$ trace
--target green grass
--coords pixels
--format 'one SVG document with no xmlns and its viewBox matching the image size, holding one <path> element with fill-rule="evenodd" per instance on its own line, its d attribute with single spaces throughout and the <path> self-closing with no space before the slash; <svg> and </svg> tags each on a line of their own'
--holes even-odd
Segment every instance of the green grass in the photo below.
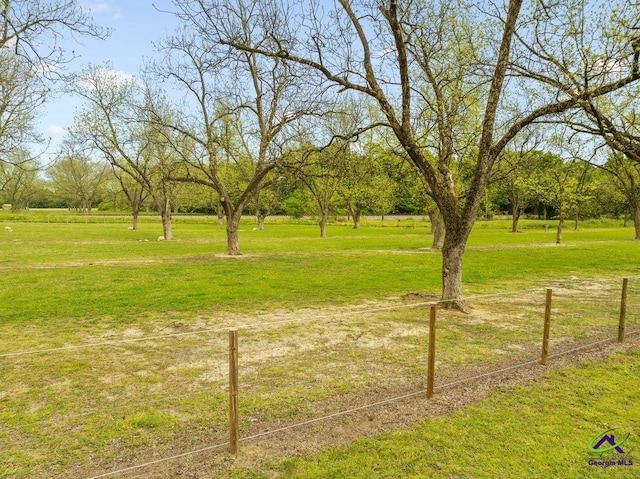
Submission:
<svg viewBox="0 0 640 479">
<path fill-rule="evenodd" d="M 161 230 L 158 218 L 146 217 L 138 231 L 127 231 L 128 222 L 110 217 L 57 216 L 33 211 L 21 219 L 0 211 L 0 223 L 12 225 L 13 233 L 0 233 L 0 423 L 0 477 L 24 478 L 42 476 L 90 463 L 108 472 L 113 461 L 135 460 L 146 455 L 194 448 L 224 440 L 226 425 L 226 327 L 240 327 L 242 432 L 254 424 L 271 425 L 334 412 L 344 399 L 365 398 L 373 388 L 391 397 L 398 390 L 422 387 L 426 362 L 426 309 L 409 307 L 400 297 L 411 292 L 439 295 L 441 254 L 431 251 L 427 224 L 420 221 L 370 221 L 357 231 L 340 222 L 329 226 L 329 238 L 321 239 L 312 221 L 268 223 L 265 231 L 255 231 L 252 221 L 243 222 L 240 238 L 245 257 L 225 259 L 225 229 L 210 218 L 178 218 L 174 224 L 175 242 L 156 242 Z M 538 350 L 545 286 L 555 287 L 552 352 L 575 341 L 614 335 L 621 277 L 640 274 L 640 251 L 631 231 L 612 222 L 586 222 L 580 231 L 566 230 L 564 246 L 554 246 L 554 232 L 545 232 L 542 221 L 523 221 L 523 233 L 510 234 L 508 221 L 479 222 L 473 233 L 465 256 L 464 277 L 466 294 L 507 293 L 470 299 L 472 314 L 441 313 L 438 334 L 438 380 L 447 380 L 461 366 L 518 360 Z M 79 346 L 166 335 L 177 336 L 130 343 L 12 356 L 16 352 Z M 632 278 L 629 297 L 629 326 L 635 326 L 640 305 L 640 285 Z M 394 307 L 386 311 L 366 312 L 381 305 Z"/>
<path fill-rule="evenodd" d="M 411 430 L 388 434 L 369 440 L 359 440 L 347 448 L 331 450 L 313 457 L 264 464 L 259 471 L 235 471 L 234 477 L 261 478 L 280 476 L 294 478 L 473 478 L 562 478 L 573 479 L 606 477 L 623 478 L 638 478 L 640 435 L 640 349 L 630 353 L 620 353 L 603 362 L 586 364 L 552 373 L 530 386 L 512 388 L 492 393 L 488 399 L 452 415 L 424 421 Z M 614 427 L 616 440 L 621 440 L 628 432 L 630 436 L 624 447 L 627 456 L 621 456 L 616 452 L 599 455 L 589 452 L 588 447 L 593 438 Z M 617 463 L 622 457 L 633 460 L 634 466 L 600 467 L 589 465 L 589 460 L 609 460 L 610 456 Z"/>
<path fill-rule="evenodd" d="M 0 293 L 0 314 L 5 321 L 20 323 L 100 320 L 104 317 L 117 317 L 124 322 L 149 312 L 190 314 L 220 308 L 238 310 L 289 307 L 313 304 L 342 304 L 416 291 L 439 292 L 441 256 L 429 250 L 430 242 L 425 225 L 415 229 L 370 227 L 357 231 L 344 226 L 331 226 L 328 239 L 317 238 L 317 226 L 269 224 L 266 231 L 258 232 L 248 228 L 241 232 L 242 247 L 247 256 L 239 259 L 217 257 L 225 249 L 224 228 L 213 224 L 179 224 L 175 226 L 176 242 L 157 242 L 158 224 L 142 224 L 140 231 L 126 231 L 121 224 L 52 224 L 22 223 L 10 234 L 0 235 L 2 286 Z M 565 246 L 552 245 L 553 234 L 538 228 L 515 234 L 507 233 L 507 222 L 480 223 L 472 235 L 465 257 L 464 278 L 467 294 L 529 285 L 538 280 L 571 276 L 631 275 L 640 273 L 640 249 L 630 240 L 631 230 L 620 228 L 597 228 L 566 232 Z"/>
</svg>

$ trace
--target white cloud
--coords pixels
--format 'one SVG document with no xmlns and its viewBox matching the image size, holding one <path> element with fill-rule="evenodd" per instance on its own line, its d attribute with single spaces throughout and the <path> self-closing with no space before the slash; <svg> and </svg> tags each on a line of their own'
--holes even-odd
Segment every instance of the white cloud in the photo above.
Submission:
<svg viewBox="0 0 640 479">
<path fill-rule="evenodd" d="M 38 65 L 34 65 L 31 70 L 37 75 L 45 75 L 57 72 L 59 69 L 58 65 L 52 64 L 42 64 L 42 63 Z"/>
<path fill-rule="evenodd" d="M 630 69 L 630 65 L 627 64 L 627 62 L 611 58 L 610 58 L 605 61 L 601 60 L 597 61 L 595 65 L 596 68 L 601 70 L 606 73 L 617 74 L 622 74 L 627 73 Z"/>
<path fill-rule="evenodd" d="M 135 84 L 136 80 L 135 76 L 124 72 L 124 71 L 105 68 L 97 68 L 91 75 L 80 78 L 79 83 L 82 87 L 89 89 L 94 89 L 98 84 L 102 86 L 107 86 L 111 85 L 116 86 Z"/>
<path fill-rule="evenodd" d="M 110 16 L 114 19 L 119 19 L 122 15 L 120 10 L 109 3 L 103 2 L 84 2 L 81 9 L 88 10 L 93 14 L 100 15 L 106 15 Z"/>
<path fill-rule="evenodd" d="M 349 143 L 349 148 L 352 153 L 360 154 L 364 154 L 364 149 L 360 142 L 356 141 L 357 142 L 353 142 Z"/>
<path fill-rule="evenodd" d="M 57 125 L 51 124 L 53 125 L 49 125 L 46 129 L 46 133 L 49 135 L 54 136 L 61 136 L 65 135 L 66 131 L 66 129 L 58 125 Z"/>
<path fill-rule="evenodd" d="M 134 75 L 126 73 L 121 70 L 117 70 L 102 68 L 100 71 L 104 78 L 104 79 L 112 82 L 116 84 L 124 84 L 135 83 L 136 79 Z"/>
</svg>

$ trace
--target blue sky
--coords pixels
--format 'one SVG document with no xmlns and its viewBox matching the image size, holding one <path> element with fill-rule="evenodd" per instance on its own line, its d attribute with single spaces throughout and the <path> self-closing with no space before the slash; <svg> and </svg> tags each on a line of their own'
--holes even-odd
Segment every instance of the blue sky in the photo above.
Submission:
<svg viewBox="0 0 640 479">
<path fill-rule="evenodd" d="M 159 12 L 153 5 L 162 10 L 173 10 L 172 0 L 103 0 L 101 1 L 80 1 L 81 8 L 90 10 L 96 23 L 113 30 L 112 35 L 105 41 L 82 38 L 78 39 L 83 43 L 71 42 L 65 44 L 65 48 L 72 49 L 79 56 L 67 69 L 71 71 L 81 70 L 87 64 L 101 64 L 109 61 L 115 69 L 129 75 L 137 75 L 145 57 L 154 56 L 153 42 L 162 39 L 167 33 L 172 31 L 176 23 L 175 17 L 169 14 Z M 56 95 L 43 108 L 39 126 L 45 137 L 51 138 L 52 143 L 48 153 L 52 154 L 67 130 L 73 123 L 73 112 L 82 104 L 78 99 L 68 96 Z"/>
</svg>

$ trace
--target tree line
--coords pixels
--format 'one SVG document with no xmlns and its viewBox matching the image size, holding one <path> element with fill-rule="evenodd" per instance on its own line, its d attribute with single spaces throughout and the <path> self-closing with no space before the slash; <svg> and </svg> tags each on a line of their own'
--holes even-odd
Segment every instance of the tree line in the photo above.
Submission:
<svg viewBox="0 0 640 479">
<path fill-rule="evenodd" d="M 624 226 L 637 225 L 634 239 L 640 239 L 640 223 L 637 219 L 637 206 L 640 202 L 640 165 L 619 155 L 611 155 L 603 165 L 597 166 L 580 159 L 567 161 L 552 153 L 535 150 L 522 154 L 510 153 L 499 159 L 479 210 L 479 219 L 491 219 L 497 216 L 511 216 L 513 232 L 518 232 L 518 220 L 525 215 L 541 219 L 570 220 L 575 230 L 582 219 L 607 217 L 624 219 Z M 436 209 L 414 170 L 400 158 L 375 157 L 375 152 L 348 153 L 340 165 L 334 162 L 341 155 L 325 155 L 331 163 L 323 165 L 324 170 L 306 171 L 306 177 L 299 172 L 276 171 L 271 183 L 260 189 L 243 210 L 244 216 L 254 216 L 261 231 L 267 216 L 281 215 L 299 218 L 310 216 L 318 218 L 322 233 L 330 216 L 347 218 L 357 230 L 362 215 L 423 215 L 435 222 Z M 11 205 L 13 211 L 35 208 L 64 208 L 90 215 L 94 208 L 111 213 L 132 214 L 134 230 L 140 213 L 158 212 L 157 205 L 141 186 L 100 160 L 74 153 L 45 169 L 35 162 L 20 167 L 6 163 L 0 164 L 0 178 L 5 187 L 0 193 L 0 202 Z M 170 211 L 174 214 L 216 215 L 223 224 L 224 214 L 218 197 L 202 185 L 168 180 Z M 434 247 L 439 250 L 441 237 L 434 240 Z"/>
<path fill-rule="evenodd" d="M 442 258 L 442 298 L 448 307 L 465 310 L 462 294 L 462 265 L 467 239 L 479 214 L 494 205 L 511 207 L 514 232 L 522 212 L 539 204 L 559 218 L 558 241 L 566 218 L 587 215 L 596 206 L 640 219 L 637 196 L 638 133 L 635 117 L 640 51 L 640 5 L 621 0 L 593 3 L 580 0 L 506 0 L 497 2 L 397 0 L 339 0 L 335 2 L 252 0 L 174 0 L 170 12 L 181 26 L 157 42 L 158 59 L 148 61 L 138 78 L 125 77 L 108 65 L 90 65 L 63 80 L 67 93 L 80 96 L 84 102 L 49 174 L 53 181 L 57 169 L 83 170 L 67 164 L 83 157 L 101 174 L 116 178 L 134 213 L 149 201 L 162 217 L 164 238 L 172 239 L 171 216 L 180 189 L 208 198 L 225 219 L 228 255 L 241 254 L 238 227 L 241 215 L 252 209 L 263 215 L 270 203 L 283 204 L 304 191 L 315 203 L 322 231 L 337 197 L 356 222 L 363 211 L 393 209 L 405 184 L 416 190 L 440 235 Z M 50 3 L 60 6 L 76 2 L 4 2 L 5 32 L 16 30 L 23 6 Z M 23 35 L 4 35 L 17 41 L 15 51 L 2 53 L 9 66 L 50 58 L 20 47 Z M 3 154 L 6 165 L 28 165 L 30 156 L 20 140 Z M 24 93 L 33 106 L 23 120 L 24 127 L 40 102 L 37 85 Z M 69 29 L 96 36 L 104 33 L 86 27 L 81 17 Z M 89 209 L 93 203 L 84 198 L 80 207 Z M 8 68 L 3 82 L 12 83 Z"/>
</svg>

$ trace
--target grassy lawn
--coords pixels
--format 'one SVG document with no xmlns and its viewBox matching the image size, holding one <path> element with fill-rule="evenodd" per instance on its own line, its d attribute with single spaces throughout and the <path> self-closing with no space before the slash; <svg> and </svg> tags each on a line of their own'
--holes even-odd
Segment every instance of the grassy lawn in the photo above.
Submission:
<svg viewBox="0 0 640 479">
<path fill-rule="evenodd" d="M 0 223 L 12 226 L 12 234 L 0 229 L 0 399 L 0 477 L 73 477 L 72 468 L 92 463 L 98 471 L 111 471 L 113 461 L 131 461 L 176 450 L 187 451 L 225 439 L 226 429 L 227 327 L 240 328 L 242 433 L 268 430 L 271 425 L 336 412 L 345 402 L 387 397 L 424 387 L 427 335 L 427 310 L 419 304 L 439 294 L 441 256 L 431 250 L 427 224 L 421 221 L 370 221 L 357 232 L 344 223 L 329 226 L 329 239 L 318 238 L 318 227 L 308 221 L 267 223 L 265 231 L 256 231 L 253 222 L 243 223 L 240 238 L 245 257 L 229 259 L 220 255 L 225 249 L 224 228 L 211 219 L 176 218 L 174 226 L 175 242 L 156 242 L 161 229 L 157 218 L 145 217 L 137 231 L 127 231 L 127 218 L 89 217 L 33 212 L 21 217 L 0 211 Z M 552 352 L 580 341 L 615 335 L 621 277 L 640 275 L 640 250 L 630 231 L 613 222 L 587 221 L 579 231 L 566 230 L 564 246 L 555 246 L 555 234 L 539 221 L 522 221 L 523 233 L 509 234 L 509 221 L 478 222 L 465 255 L 465 290 L 473 309 L 470 315 L 440 312 L 438 335 L 438 380 L 447 381 L 460 367 L 516 361 L 538 353 L 545 286 L 554 287 Z M 635 326 L 640 309 L 640 280 L 631 278 L 627 324 Z"/>
<path fill-rule="evenodd" d="M 519 387 L 493 393 L 490 398 L 452 415 L 422 422 L 412 430 L 388 434 L 369 440 L 358 440 L 348 448 L 331 450 L 313 457 L 263 465 L 260 471 L 237 471 L 234 477 L 265 478 L 277 475 L 294 478 L 499 478 L 633 478 L 638 477 L 640 436 L 640 349 L 630 353 L 617 354 L 605 361 L 557 371 L 528 387 Z M 614 451 L 596 454 L 588 450 L 591 441 L 611 428 L 617 428 L 614 434 L 617 442 L 630 435 L 623 447 L 624 455 Z M 589 465 L 590 461 L 615 463 L 608 467 Z M 619 460 L 632 461 L 632 466 L 618 466 Z"/>
<path fill-rule="evenodd" d="M 413 228 L 367 227 L 357 231 L 344 226 L 330 226 L 328 239 L 319 239 L 316 225 L 269 224 L 266 231 L 254 231 L 249 223 L 241 233 L 241 245 L 247 256 L 239 259 L 218 257 L 225 249 L 224 228 L 218 225 L 177 223 L 174 228 L 178 241 L 157 243 L 158 223 L 142 223 L 140 231 L 127 231 L 124 224 L 58 224 L 22 223 L 14 227 L 14 233 L 0 235 L 2 286 L 0 293 L 0 313 L 4 321 L 19 323 L 45 322 L 53 327 L 70 319 L 90 322 L 109 317 L 125 323 L 150 313 L 184 313 L 188 315 L 218 309 L 241 311 L 332 304 L 343 304 L 401 294 L 411 291 L 439 293 L 441 256 L 431 250 L 426 224 Z M 470 240 L 465 259 L 464 278 L 467 295 L 532 286 L 535 282 L 572 276 L 589 277 L 633 275 L 640 273 L 640 248 L 631 239 L 631 230 L 621 228 L 586 228 L 565 233 L 565 245 L 558 247 L 552 244 L 555 236 L 532 222 L 519 234 L 507 233 L 508 222 L 479 223 Z"/>
</svg>

